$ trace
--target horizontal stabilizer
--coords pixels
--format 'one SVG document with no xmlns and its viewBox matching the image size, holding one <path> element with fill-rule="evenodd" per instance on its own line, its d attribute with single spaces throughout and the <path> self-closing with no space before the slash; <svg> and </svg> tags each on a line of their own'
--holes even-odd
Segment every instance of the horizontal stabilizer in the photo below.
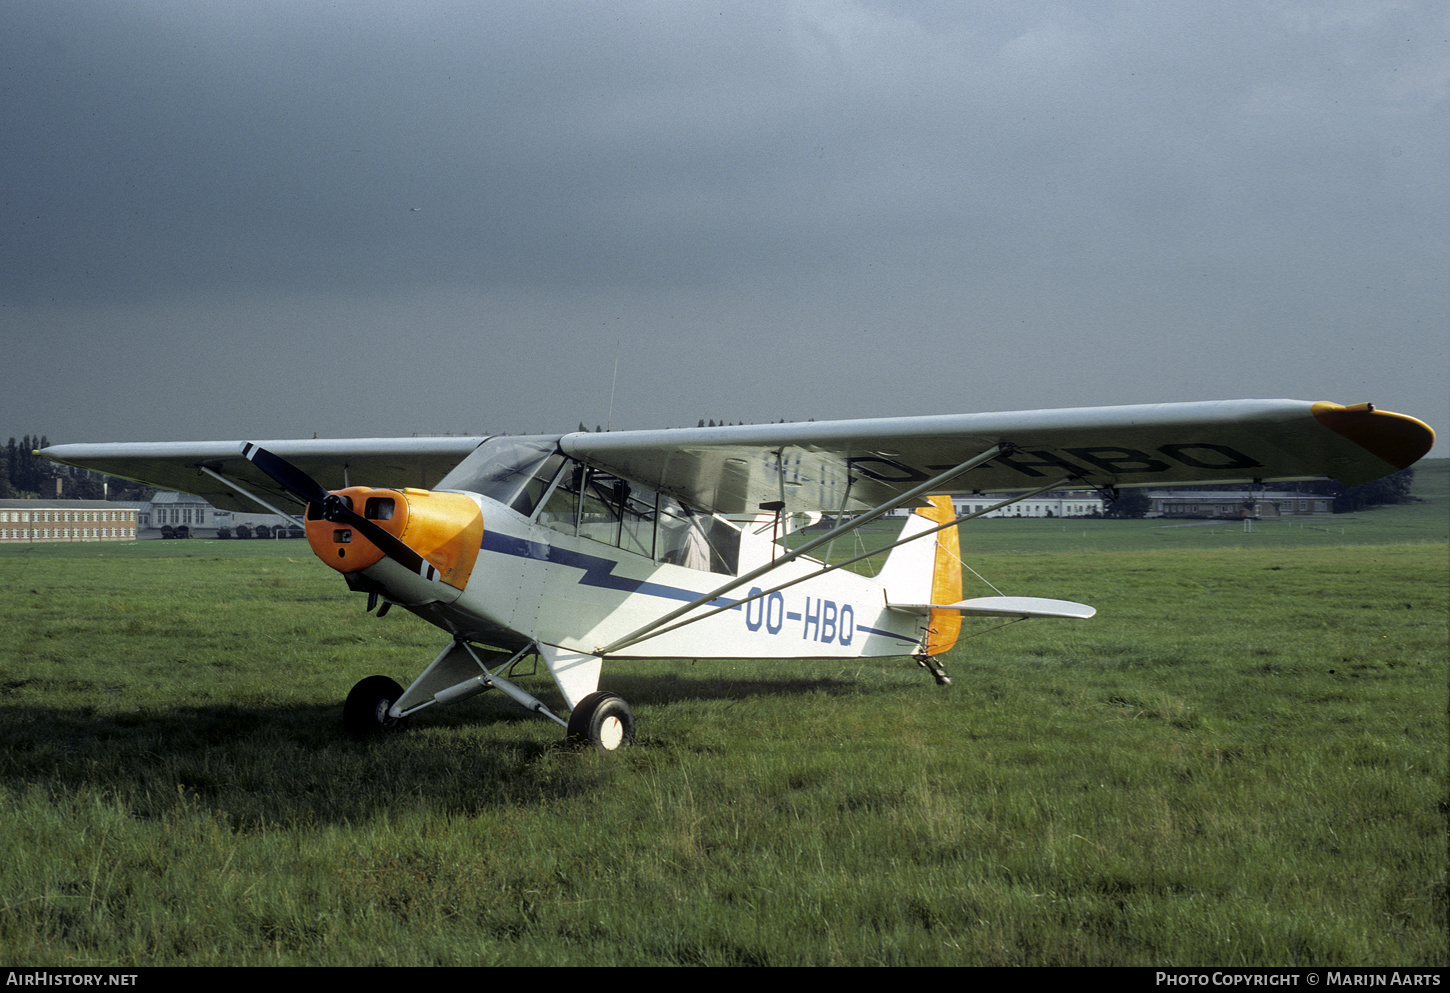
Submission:
<svg viewBox="0 0 1450 993">
<path fill-rule="evenodd" d="M 1088 605 L 1070 601 L 1030 597 L 1003 597 L 974 598 L 950 604 L 888 604 L 889 609 L 925 614 L 932 610 L 954 610 L 966 615 L 1016 617 L 1023 618 L 1040 617 L 1070 619 L 1089 619 L 1095 615 L 1096 609 Z"/>
</svg>

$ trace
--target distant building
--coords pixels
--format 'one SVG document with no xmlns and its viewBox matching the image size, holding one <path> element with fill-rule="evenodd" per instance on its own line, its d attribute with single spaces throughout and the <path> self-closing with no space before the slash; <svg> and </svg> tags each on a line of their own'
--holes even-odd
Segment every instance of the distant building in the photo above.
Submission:
<svg viewBox="0 0 1450 993">
<path fill-rule="evenodd" d="M 1040 494 L 982 515 L 984 517 L 1039 517 L 1050 518 L 1101 516 L 1104 508 L 1103 498 L 1093 490 L 1062 490 Z M 1012 496 L 1004 493 L 975 495 L 968 497 L 952 497 L 957 516 L 977 512 L 1008 499 Z"/>
<path fill-rule="evenodd" d="M 136 504 L 91 500 L 26 500 L 0 499 L 0 543 L 64 541 L 122 541 L 137 539 L 139 513 Z"/>
<path fill-rule="evenodd" d="M 1307 516 L 1333 513 L 1333 496 L 1283 491 L 1244 492 L 1173 489 L 1147 491 L 1150 504 L 1146 517 L 1184 517 L 1199 518 L 1256 519 L 1292 516 Z"/>
<path fill-rule="evenodd" d="M 139 537 L 145 539 L 176 537 L 216 538 L 223 528 L 231 538 L 238 536 L 240 527 L 246 527 L 248 535 L 265 526 L 269 535 L 279 525 L 286 527 L 299 526 L 296 520 L 272 514 L 253 514 L 218 510 L 198 496 L 170 491 L 163 491 L 155 494 L 147 509 L 141 513 Z"/>
<path fill-rule="evenodd" d="M 248 513 L 217 510 L 215 514 L 216 531 L 226 528 L 231 537 L 239 537 L 239 530 L 245 526 L 255 537 L 261 528 L 265 528 L 276 537 L 284 537 L 274 533 L 279 526 L 287 528 L 289 532 L 294 528 L 301 530 L 301 525 L 295 518 L 263 513 Z M 286 535 L 290 537 L 301 537 L 299 533 Z"/>
<path fill-rule="evenodd" d="M 1064 490 L 1041 494 L 982 515 L 984 517 L 1029 517 L 1050 518 L 1083 517 L 1101 515 L 1104 505 L 1102 497 L 1092 490 Z M 1010 498 L 1009 494 L 984 493 L 970 496 L 953 496 L 952 501 L 957 517 L 978 512 Z M 904 517 L 910 513 L 910 508 L 899 508 L 889 516 Z"/>
<path fill-rule="evenodd" d="M 141 520 L 142 529 L 161 531 L 165 526 L 174 530 L 184 525 L 190 534 L 196 534 L 198 529 L 215 528 L 212 519 L 216 512 L 209 503 L 197 496 L 170 491 L 160 491 L 151 498 L 149 511 Z"/>
<path fill-rule="evenodd" d="M 1178 489 L 1160 489 L 1146 491 L 1150 504 L 1146 517 L 1162 517 L 1255 519 L 1333 514 L 1333 496 L 1285 491 L 1221 491 Z M 1100 516 L 1105 510 L 1104 498 L 1097 492 L 1090 490 L 1063 490 L 1041 494 L 982 515 L 986 517 L 1063 518 Z M 984 493 L 977 495 L 951 497 L 957 516 L 978 512 L 1009 498 L 1009 494 Z M 905 517 L 909 509 L 899 508 L 889 516 Z"/>
</svg>

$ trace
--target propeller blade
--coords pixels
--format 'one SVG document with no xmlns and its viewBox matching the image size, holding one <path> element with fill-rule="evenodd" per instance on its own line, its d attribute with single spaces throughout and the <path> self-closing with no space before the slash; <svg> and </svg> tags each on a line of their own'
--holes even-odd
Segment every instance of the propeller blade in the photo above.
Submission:
<svg viewBox="0 0 1450 993">
<path fill-rule="evenodd" d="M 330 492 L 302 470 L 278 455 L 251 443 L 244 443 L 241 453 L 260 470 L 288 491 L 309 504 L 318 505 L 325 520 L 354 528 L 390 558 L 426 580 L 441 581 L 440 573 L 435 567 L 401 540 L 374 522 L 353 511 L 342 498 Z"/>
<path fill-rule="evenodd" d="M 329 492 L 307 474 L 286 460 L 252 443 L 243 443 L 242 454 L 265 474 L 304 502 L 322 505 L 326 503 Z"/>
</svg>

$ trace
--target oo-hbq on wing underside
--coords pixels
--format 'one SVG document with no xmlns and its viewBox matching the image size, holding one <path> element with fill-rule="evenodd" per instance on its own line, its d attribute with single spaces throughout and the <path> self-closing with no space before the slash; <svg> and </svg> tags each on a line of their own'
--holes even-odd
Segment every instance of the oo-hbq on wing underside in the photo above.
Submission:
<svg viewBox="0 0 1450 993">
<path fill-rule="evenodd" d="M 608 749 L 629 742 L 634 718 L 621 699 L 597 690 L 602 659 L 670 655 L 749 658 L 913 655 L 946 682 L 932 655 L 951 646 L 962 614 L 1087 618 L 1092 608 L 1017 596 L 962 601 L 955 523 L 946 494 L 997 491 L 1026 494 L 1065 485 L 1110 488 L 1169 484 L 1335 478 L 1352 486 L 1410 465 L 1431 448 L 1434 432 L 1416 419 L 1360 406 L 1281 400 L 1215 402 L 529 437 L 82 445 L 47 448 L 48 458 L 203 496 L 221 508 L 306 506 L 307 534 L 316 554 L 383 610 L 397 603 L 450 633 L 451 642 L 406 691 L 386 676 L 364 678 L 347 698 L 344 721 L 357 733 L 390 726 L 419 709 L 497 687 L 531 710 L 566 723 L 504 675 L 528 652 L 539 653 L 570 709 L 569 735 Z M 875 580 L 835 571 L 805 556 L 808 551 L 899 505 L 919 507 L 902 534 L 911 540 L 893 550 Z M 803 513 L 847 514 L 852 520 L 786 553 L 777 541 Z"/>
<path fill-rule="evenodd" d="M 1411 465 L 1433 445 L 1433 431 L 1415 418 L 1361 406 L 1286 400 L 1241 400 L 667 430 L 570 434 L 560 440 L 565 453 L 652 485 L 719 513 L 751 512 L 763 501 L 786 498 L 792 510 L 846 511 L 873 506 L 1000 443 L 1009 450 L 939 486 L 941 493 L 1010 492 L 1034 488 L 1053 478 L 1066 478 L 1078 486 L 1125 487 L 1177 484 L 1285 481 L 1330 478 L 1355 486 Z"/>
</svg>

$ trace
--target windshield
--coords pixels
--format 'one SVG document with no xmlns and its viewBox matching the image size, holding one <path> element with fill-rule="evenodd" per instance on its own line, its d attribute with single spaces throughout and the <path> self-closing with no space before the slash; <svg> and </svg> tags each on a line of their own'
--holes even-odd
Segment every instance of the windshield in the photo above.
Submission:
<svg viewBox="0 0 1450 993">
<path fill-rule="evenodd" d="M 470 491 L 498 501 L 525 515 L 530 515 L 563 461 L 563 456 L 557 453 L 558 435 L 544 436 L 500 436 L 487 440 L 440 481 L 436 488 Z"/>
</svg>

